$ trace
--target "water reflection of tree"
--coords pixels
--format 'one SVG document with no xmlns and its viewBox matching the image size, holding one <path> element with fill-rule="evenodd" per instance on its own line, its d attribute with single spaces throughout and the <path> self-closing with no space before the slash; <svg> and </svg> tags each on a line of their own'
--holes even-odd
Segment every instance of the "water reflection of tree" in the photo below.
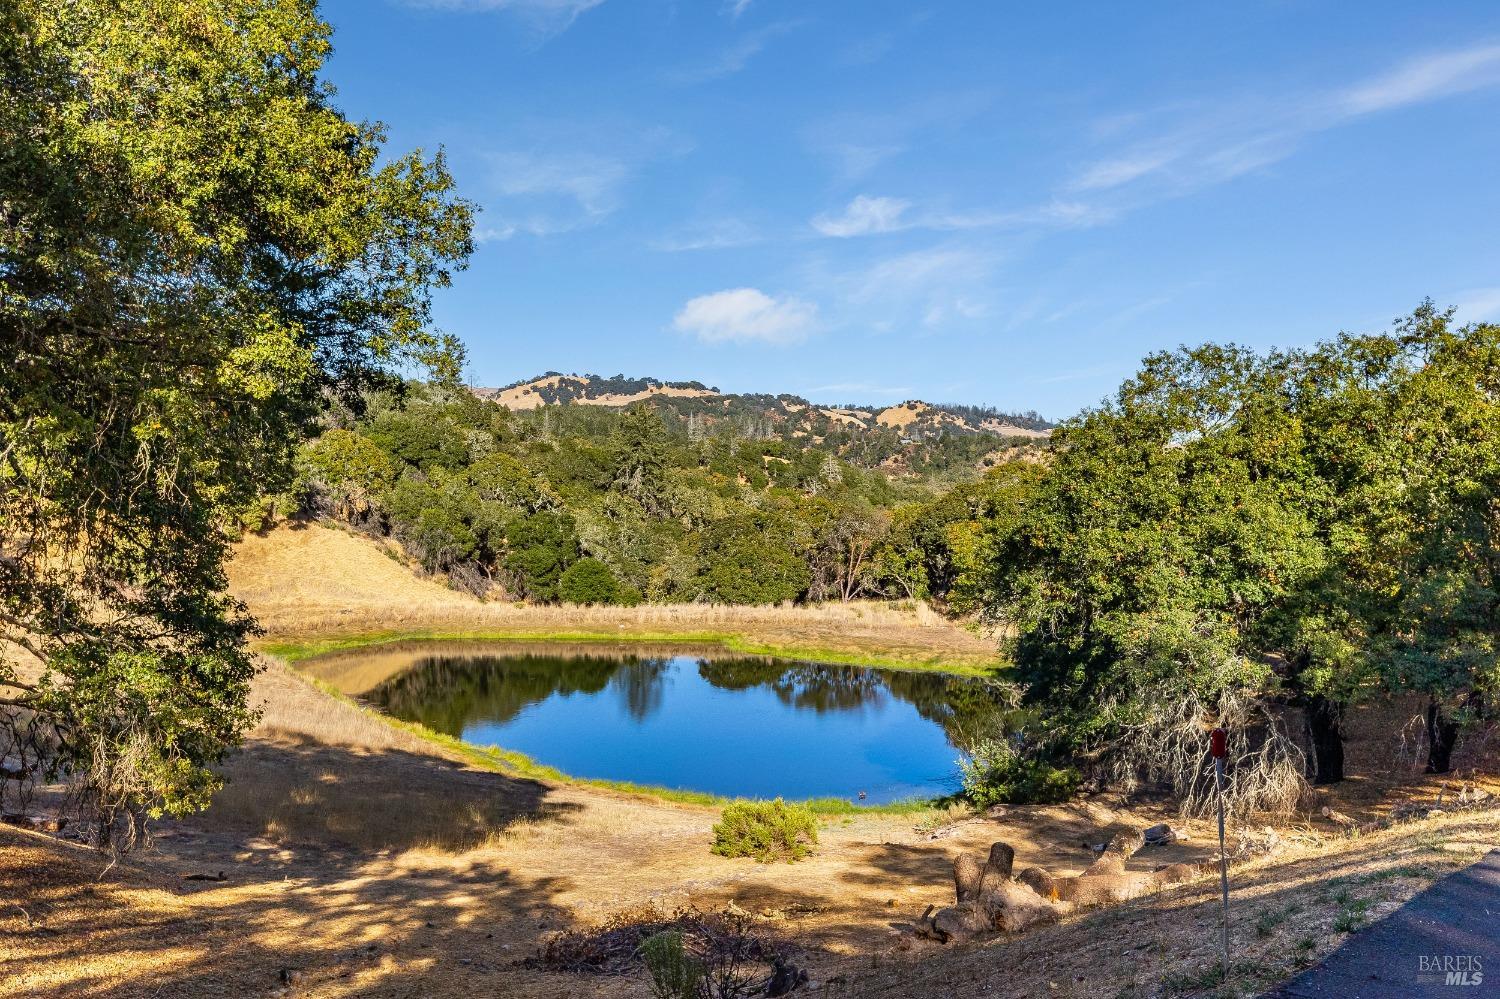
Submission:
<svg viewBox="0 0 1500 999">
<path fill-rule="evenodd" d="M 884 674 L 884 678 L 893 695 L 912 704 L 921 716 L 941 726 L 952 744 L 967 752 L 981 739 L 997 737 L 1019 730 L 1023 715 L 1016 705 L 1014 688 L 1009 685 L 987 680 L 898 671 Z"/>
<path fill-rule="evenodd" d="M 447 734 L 460 735 L 466 724 L 479 719 L 500 722 L 510 721 L 526 707 L 557 694 L 596 693 L 605 689 L 620 666 L 619 661 L 557 656 L 492 656 L 433 657 L 418 660 L 410 669 L 378 685 L 365 696 L 390 714 Z"/>
<path fill-rule="evenodd" d="M 670 668 L 671 660 L 666 658 L 652 658 L 628 661 L 618 668 L 610 680 L 610 685 L 620 694 L 630 716 L 638 722 L 642 722 L 661 708 L 664 694 L 664 678 Z"/>
<path fill-rule="evenodd" d="M 799 709 L 810 709 L 819 714 L 831 711 L 848 711 L 879 703 L 883 698 L 883 687 L 875 671 L 849 667 L 816 665 L 807 663 L 777 663 L 764 660 L 698 660 L 699 675 L 707 682 L 722 689 L 743 690 L 762 685 L 771 690 L 784 705 Z"/>
<path fill-rule="evenodd" d="M 698 660 L 699 674 L 708 682 L 723 689 L 741 690 L 762 686 L 772 690 L 783 704 L 818 712 L 854 710 L 879 701 L 888 695 L 912 705 L 920 716 L 941 726 L 951 743 L 965 750 L 979 739 L 1012 729 L 1017 718 L 1008 688 L 992 682 L 932 673 L 881 671 L 862 667 L 806 663 L 787 663 L 761 659 Z"/>
</svg>

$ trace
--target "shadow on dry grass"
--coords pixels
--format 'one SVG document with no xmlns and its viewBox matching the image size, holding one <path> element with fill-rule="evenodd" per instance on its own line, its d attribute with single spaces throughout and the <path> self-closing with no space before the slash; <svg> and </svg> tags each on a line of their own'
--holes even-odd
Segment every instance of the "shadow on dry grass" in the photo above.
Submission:
<svg viewBox="0 0 1500 999">
<path fill-rule="evenodd" d="M 260 734 L 256 744 L 233 759 L 224 769 L 229 780 L 204 818 L 215 826 L 248 832 L 282 844 L 313 843 L 372 851 L 428 850 L 457 853 L 500 844 L 533 831 L 537 822 L 560 820 L 579 805 L 547 801 L 549 787 L 535 780 L 466 769 L 458 764 L 400 749 L 372 750 L 333 746 L 297 734 L 270 730 Z"/>
<path fill-rule="evenodd" d="M 282 984 L 297 984 L 296 994 L 347 995 L 457 993 L 442 986 L 450 974 L 493 983 L 511 979 L 510 954 L 521 948 L 497 942 L 497 926 L 506 923 L 510 939 L 523 924 L 532 932 L 566 920 L 550 901 L 567 884 L 553 877 L 528 878 L 493 862 L 431 871 L 385 859 L 231 867 L 227 882 L 196 887 L 129 875 L 96 881 L 98 863 L 91 856 L 59 863 L 48 848 L 6 844 L 0 864 L 0 897 L 25 901 L 27 919 L 12 910 L 0 918 L 0 981 L 10 982 L 7 994 L 68 997 L 270 995 Z"/>
</svg>

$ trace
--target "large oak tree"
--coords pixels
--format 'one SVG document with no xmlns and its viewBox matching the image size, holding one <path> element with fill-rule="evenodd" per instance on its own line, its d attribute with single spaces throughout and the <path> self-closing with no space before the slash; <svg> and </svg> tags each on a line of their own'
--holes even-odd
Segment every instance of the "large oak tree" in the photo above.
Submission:
<svg viewBox="0 0 1500 999">
<path fill-rule="evenodd" d="M 253 623 L 223 591 L 228 519 L 234 510 L 289 480 L 295 448 L 330 393 L 347 394 L 415 363 L 452 376 L 461 360 L 458 348 L 429 325 L 429 297 L 470 254 L 471 206 L 456 197 L 441 155 L 386 155 L 381 126 L 347 119 L 319 75 L 331 41 L 312 0 L 13 0 L 0 6 L 0 640 L 0 708 L 5 708 L 10 778 L 67 775 L 105 840 L 133 835 L 145 814 L 202 807 L 217 783 L 210 767 L 253 721 L 246 693 L 255 666 L 244 645 Z"/>
</svg>

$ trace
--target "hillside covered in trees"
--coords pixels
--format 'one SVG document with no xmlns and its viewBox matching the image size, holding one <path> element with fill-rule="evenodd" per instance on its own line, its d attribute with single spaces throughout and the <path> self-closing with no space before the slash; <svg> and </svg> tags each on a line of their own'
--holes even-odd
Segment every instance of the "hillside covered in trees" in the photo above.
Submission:
<svg viewBox="0 0 1500 999">
<path fill-rule="evenodd" d="M 455 386 L 412 383 L 333 411 L 324 434 L 304 448 L 292 505 L 302 512 L 335 517 L 370 533 L 393 536 L 427 568 L 470 592 L 542 602 L 633 603 L 643 600 L 759 603 L 880 596 L 933 597 L 973 607 L 964 554 L 990 493 L 1027 471 L 1046 446 L 1036 433 L 1003 435 L 976 426 L 905 433 L 901 427 L 804 417 L 807 406 L 788 397 L 721 396 L 697 384 L 594 380 L 587 400 L 550 376 L 527 384 L 538 404 L 529 406 L 510 390 L 471 392 Z"/>
</svg>

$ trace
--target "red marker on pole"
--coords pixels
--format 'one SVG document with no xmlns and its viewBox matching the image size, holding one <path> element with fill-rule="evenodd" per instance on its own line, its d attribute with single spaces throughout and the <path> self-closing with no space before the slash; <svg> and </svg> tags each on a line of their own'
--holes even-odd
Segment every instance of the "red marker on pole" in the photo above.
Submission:
<svg viewBox="0 0 1500 999">
<path fill-rule="evenodd" d="M 1229 892 L 1227 874 L 1227 856 L 1225 846 L 1225 808 L 1224 804 L 1225 776 L 1225 760 L 1228 754 L 1227 743 L 1227 732 L 1222 728 L 1216 728 L 1211 731 L 1210 744 L 1210 754 L 1214 762 L 1216 780 L 1223 916 L 1222 940 L 1224 956 L 1223 972 L 1226 982 L 1228 977 L 1230 961 L 1229 936 Z"/>
</svg>

